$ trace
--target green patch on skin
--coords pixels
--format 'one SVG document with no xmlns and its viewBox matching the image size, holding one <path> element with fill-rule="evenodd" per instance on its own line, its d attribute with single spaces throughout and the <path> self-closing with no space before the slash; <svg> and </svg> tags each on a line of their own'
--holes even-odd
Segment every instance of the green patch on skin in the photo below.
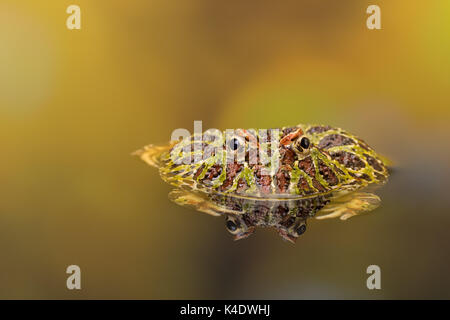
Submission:
<svg viewBox="0 0 450 320">
<path fill-rule="evenodd" d="M 298 168 L 297 164 L 295 164 L 293 169 L 291 172 L 291 180 L 289 188 L 291 194 L 301 194 L 300 189 L 299 191 L 298 185 L 299 179 L 302 174 L 303 177 L 302 172 L 304 175 L 304 172 L 299 169 Z"/>
<path fill-rule="evenodd" d="M 318 182 L 326 189 L 328 190 L 329 188 L 328 182 L 327 181 L 323 179 L 322 175 L 320 173 L 318 161 L 318 153 L 314 148 L 311 152 L 312 160 L 313 158 L 314 167 L 316 168 L 315 173 L 315 177 Z M 328 160 L 326 160 L 325 164 L 328 166 L 327 164 Z M 315 189 L 319 192 L 321 191 L 316 188 Z"/>
<path fill-rule="evenodd" d="M 257 191 L 256 182 L 253 172 L 248 166 L 247 163 L 241 174 L 245 179 L 249 187 L 247 192 L 254 193 Z"/>
</svg>

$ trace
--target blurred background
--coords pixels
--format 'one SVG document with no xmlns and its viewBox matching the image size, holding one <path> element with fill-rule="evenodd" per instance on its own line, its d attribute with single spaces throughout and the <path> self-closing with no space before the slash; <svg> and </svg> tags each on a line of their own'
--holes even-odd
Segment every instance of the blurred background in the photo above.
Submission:
<svg viewBox="0 0 450 320">
<path fill-rule="evenodd" d="M 450 48 L 450 1 L 283 1 L 138 1 L 88 0 L 32 1 L 1 0 L 0 7 L 0 140 L 2 159 L 0 169 L 0 298 L 67 298 L 180 299 L 287 298 L 367 299 L 450 298 L 450 201 L 449 192 Z M 383 203 L 377 211 L 345 221 L 309 221 L 308 230 L 294 246 L 281 240 L 273 230 L 259 230 L 247 240 L 232 242 L 222 220 L 174 205 L 166 198 L 171 187 L 162 182 L 157 172 L 129 154 L 148 143 L 165 144 L 176 127 L 193 131 L 193 120 L 203 120 L 203 128 L 265 128 L 313 122 L 339 126 L 358 135 L 396 164 L 390 182 L 379 190 Z M 72 264 L 81 266 L 82 290 L 67 290 L 65 269 Z M 366 29 L 366 8 L 372 3 L 381 7 L 382 30 Z M 380 265 L 382 291 L 366 289 L 366 267 L 372 264 Z M 81 7 L 81 30 L 66 29 L 67 7 L 73 3 Z"/>
</svg>

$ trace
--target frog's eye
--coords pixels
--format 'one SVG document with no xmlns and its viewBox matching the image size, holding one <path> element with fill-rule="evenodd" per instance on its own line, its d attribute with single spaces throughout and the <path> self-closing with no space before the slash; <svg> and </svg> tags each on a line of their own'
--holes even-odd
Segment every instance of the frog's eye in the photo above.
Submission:
<svg viewBox="0 0 450 320">
<path fill-rule="evenodd" d="M 310 141 L 307 137 L 303 137 L 300 142 L 300 146 L 304 149 L 308 149 L 310 145 Z"/>
<path fill-rule="evenodd" d="M 309 139 L 306 137 L 302 137 L 301 139 L 296 141 L 294 145 L 295 149 L 300 153 L 304 153 L 305 150 L 308 150 L 311 144 Z"/>
<path fill-rule="evenodd" d="M 295 231 L 297 235 L 298 236 L 302 235 L 306 230 L 306 224 L 302 223 L 303 224 L 298 225 L 295 230 Z"/>
<path fill-rule="evenodd" d="M 234 151 L 238 149 L 240 145 L 240 141 L 236 138 L 234 138 L 230 140 L 229 145 L 230 149 Z"/>
</svg>

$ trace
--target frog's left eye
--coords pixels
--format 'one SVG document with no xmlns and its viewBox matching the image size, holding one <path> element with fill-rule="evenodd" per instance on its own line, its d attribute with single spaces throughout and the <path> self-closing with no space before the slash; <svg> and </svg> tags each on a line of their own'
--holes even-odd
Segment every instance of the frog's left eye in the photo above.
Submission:
<svg viewBox="0 0 450 320">
<path fill-rule="evenodd" d="M 229 148 L 234 151 L 238 149 L 241 145 L 241 143 L 239 139 L 235 138 L 234 138 L 230 140 L 229 144 Z"/>
<path fill-rule="evenodd" d="M 310 145 L 310 141 L 307 137 L 303 137 L 300 142 L 300 146 L 304 149 L 308 149 Z"/>
</svg>

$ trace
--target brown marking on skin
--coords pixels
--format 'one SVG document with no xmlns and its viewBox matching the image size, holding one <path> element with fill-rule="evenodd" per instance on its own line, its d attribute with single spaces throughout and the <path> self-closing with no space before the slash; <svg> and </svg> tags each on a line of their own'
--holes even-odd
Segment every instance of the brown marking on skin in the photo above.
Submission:
<svg viewBox="0 0 450 320">
<path fill-rule="evenodd" d="M 383 175 L 377 172 L 374 172 L 374 174 L 377 180 L 381 181 L 385 181 L 386 179 L 387 178 Z"/>
<path fill-rule="evenodd" d="M 359 178 L 363 179 L 367 181 L 371 181 L 372 179 L 371 180 L 370 176 L 365 173 L 361 174 Z"/>
<path fill-rule="evenodd" d="M 239 192 L 243 192 L 249 188 L 249 187 L 246 180 L 244 178 L 240 178 L 238 181 L 237 190 L 238 194 Z"/>
<path fill-rule="evenodd" d="M 357 178 L 359 177 L 355 174 L 349 171 L 348 173 L 351 177 L 356 178 Z"/>
<path fill-rule="evenodd" d="M 270 142 L 267 146 L 267 156 L 270 157 L 272 156 L 272 145 Z"/>
<path fill-rule="evenodd" d="M 205 175 L 201 180 L 202 183 L 209 186 L 211 185 L 213 180 L 217 178 L 221 173 L 222 171 L 222 167 L 219 165 L 214 165 L 210 168 L 209 168 Z"/>
<path fill-rule="evenodd" d="M 314 193 L 314 191 L 310 186 L 307 181 L 302 175 L 299 179 L 297 186 L 300 192 L 301 193 L 307 195 Z"/>
<path fill-rule="evenodd" d="M 292 167 L 295 161 L 296 157 L 296 156 L 295 152 L 290 149 L 288 149 L 283 147 L 280 149 L 281 163 L 283 165 L 288 165 Z"/>
<path fill-rule="evenodd" d="M 320 184 L 320 182 L 314 178 L 312 179 L 312 183 L 314 187 L 315 188 L 320 192 L 325 192 L 326 190 L 326 188 Z"/>
<path fill-rule="evenodd" d="M 222 170 L 222 166 L 218 165 L 213 165 L 208 171 L 205 177 L 208 176 L 209 179 L 213 179 L 218 177 L 221 174 Z"/>
<path fill-rule="evenodd" d="M 370 149 L 370 148 L 367 143 L 363 140 L 358 138 L 358 142 L 359 146 L 367 151 L 371 150 Z"/>
<path fill-rule="evenodd" d="M 270 193 L 271 189 L 271 177 L 268 175 L 263 175 L 261 174 L 262 166 L 258 165 L 259 166 L 255 166 L 255 176 L 256 184 L 260 189 L 262 193 Z"/>
<path fill-rule="evenodd" d="M 330 134 L 332 135 L 328 135 L 321 139 L 321 140 L 318 145 L 318 147 L 322 149 L 326 149 L 337 146 L 348 145 L 355 144 L 355 142 L 350 138 L 343 136 L 339 134 Z"/>
<path fill-rule="evenodd" d="M 308 174 L 309 176 L 314 177 L 315 175 L 315 170 L 312 158 L 310 157 L 308 157 L 298 162 L 298 168 Z"/>
<path fill-rule="evenodd" d="M 186 178 L 190 176 L 192 173 L 193 172 L 189 171 L 187 172 L 181 176 L 183 177 L 181 178 Z"/>
<path fill-rule="evenodd" d="M 275 176 L 275 182 L 279 192 L 284 193 L 288 191 L 290 183 L 290 167 L 282 167 L 280 168 L 279 168 Z"/>
<path fill-rule="evenodd" d="M 319 172 L 327 183 L 331 186 L 333 186 L 337 184 L 338 183 L 338 179 L 336 175 L 330 167 L 326 166 L 326 165 L 323 161 L 319 159 L 318 163 L 319 167 Z"/>
<path fill-rule="evenodd" d="M 329 126 L 314 126 L 316 127 L 312 127 L 306 132 L 310 134 L 318 133 L 322 133 L 327 131 L 331 129 L 331 127 Z"/>
<path fill-rule="evenodd" d="M 222 184 L 218 187 L 219 191 L 224 191 L 230 188 L 233 184 L 234 183 L 234 179 L 241 170 L 242 170 L 243 166 L 242 164 L 233 163 L 227 164 L 226 169 L 226 177 Z"/>
<path fill-rule="evenodd" d="M 364 154 L 364 156 L 367 160 L 367 161 L 375 170 L 379 171 L 383 171 L 383 169 L 376 159 L 367 154 Z"/>
<path fill-rule="evenodd" d="M 272 139 L 271 130 L 267 130 L 267 143 L 271 143 L 272 140 L 270 139 Z"/>
<path fill-rule="evenodd" d="M 196 180 L 203 171 L 205 167 L 205 166 L 203 163 L 198 169 L 194 175 L 194 180 Z"/>
<path fill-rule="evenodd" d="M 178 170 L 176 171 L 170 171 L 166 174 L 169 176 L 173 176 L 178 175 L 183 172 L 185 171 L 181 170 Z"/>
<path fill-rule="evenodd" d="M 336 160 L 343 165 L 348 168 L 351 168 L 355 170 L 359 170 L 365 166 L 364 162 L 356 155 L 355 154 L 344 151 L 341 151 L 331 154 L 331 157 Z"/>
<path fill-rule="evenodd" d="M 345 173 L 339 168 L 334 164 L 333 163 L 333 168 L 336 173 L 340 175 L 345 175 Z"/>
</svg>

